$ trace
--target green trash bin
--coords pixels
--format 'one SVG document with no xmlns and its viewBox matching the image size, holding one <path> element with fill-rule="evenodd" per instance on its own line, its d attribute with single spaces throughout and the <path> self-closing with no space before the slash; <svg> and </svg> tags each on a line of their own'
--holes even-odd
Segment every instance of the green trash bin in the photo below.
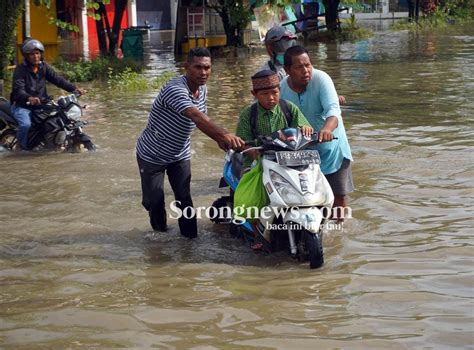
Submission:
<svg viewBox="0 0 474 350">
<path fill-rule="evenodd" d="M 143 30 L 138 28 L 126 28 L 123 32 L 121 49 L 124 57 L 133 59 L 142 60 L 144 56 L 143 34 Z"/>
</svg>

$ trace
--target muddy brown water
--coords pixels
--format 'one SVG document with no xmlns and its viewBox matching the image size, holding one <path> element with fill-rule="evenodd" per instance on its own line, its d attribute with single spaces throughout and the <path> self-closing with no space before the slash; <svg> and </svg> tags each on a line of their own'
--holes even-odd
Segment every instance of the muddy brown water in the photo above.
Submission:
<svg viewBox="0 0 474 350">
<path fill-rule="evenodd" d="M 151 232 L 145 211 L 140 207 L 140 184 L 134 153 L 135 140 L 143 128 L 156 91 L 123 95 L 109 92 L 105 86 L 97 96 L 82 99 L 89 105 L 85 115 L 92 123 L 86 128 L 100 148 L 95 154 L 66 154 L 0 155 L 2 184 L 0 192 L 0 349 L 76 349 L 133 348 L 192 349 L 473 349 L 473 190 L 474 29 L 466 26 L 425 33 L 379 31 L 371 40 L 338 44 L 307 44 L 314 64 L 332 75 L 339 93 L 347 96 L 348 104 L 342 111 L 355 159 L 353 170 L 357 190 L 350 196 L 354 219 L 347 221 L 344 229 L 327 232 L 324 241 L 326 264 L 315 271 L 283 254 L 267 256 L 254 253 L 241 242 L 229 237 L 224 226 L 217 226 L 204 219 L 199 220 L 199 238 L 191 241 L 180 237 L 175 220 L 171 220 L 171 231 L 165 235 Z M 218 123 L 234 130 L 240 108 L 251 101 L 250 77 L 266 58 L 262 50 L 248 57 L 215 59 L 209 87 L 209 112 Z M 196 207 L 209 205 L 221 192 L 216 189 L 224 157 L 215 143 L 196 130 L 193 136 L 193 194 Z M 162 69 L 179 71 L 167 44 L 161 40 L 152 52 L 148 75 L 155 75 Z"/>
</svg>

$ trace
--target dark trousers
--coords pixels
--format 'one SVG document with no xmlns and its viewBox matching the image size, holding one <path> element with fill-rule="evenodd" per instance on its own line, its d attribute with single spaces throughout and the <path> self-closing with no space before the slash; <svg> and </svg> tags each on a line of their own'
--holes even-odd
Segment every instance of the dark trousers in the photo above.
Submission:
<svg viewBox="0 0 474 350">
<path fill-rule="evenodd" d="M 181 235 L 192 238 L 197 237 L 197 221 L 195 215 L 190 215 L 191 213 L 195 214 L 194 210 L 184 210 L 188 207 L 193 208 L 193 204 L 190 191 L 191 173 L 191 165 L 190 160 L 184 160 L 165 165 L 157 165 L 143 160 L 137 157 L 137 160 L 140 172 L 142 191 L 142 204 L 149 213 L 151 226 L 156 230 L 165 231 L 167 226 L 167 217 L 165 203 L 164 188 L 164 176 L 166 172 L 176 200 L 176 207 L 185 213 L 178 220 Z"/>
</svg>

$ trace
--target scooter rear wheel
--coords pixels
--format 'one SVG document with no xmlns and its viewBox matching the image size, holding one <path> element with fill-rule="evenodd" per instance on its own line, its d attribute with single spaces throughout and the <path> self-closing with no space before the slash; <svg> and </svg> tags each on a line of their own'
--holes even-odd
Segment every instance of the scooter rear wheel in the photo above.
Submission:
<svg viewBox="0 0 474 350">
<path fill-rule="evenodd" d="M 243 235 L 241 225 L 238 225 L 232 222 L 229 225 L 229 231 L 230 235 L 236 238 L 243 238 Z"/>
<path fill-rule="evenodd" d="M 309 264 L 311 269 L 321 267 L 324 263 L 324 258 L 322 242 L 322 236 L 321 232 L 315 233 L 304 231 L 303 232 L 305 247 L 308 253 Z"/>
</svg>

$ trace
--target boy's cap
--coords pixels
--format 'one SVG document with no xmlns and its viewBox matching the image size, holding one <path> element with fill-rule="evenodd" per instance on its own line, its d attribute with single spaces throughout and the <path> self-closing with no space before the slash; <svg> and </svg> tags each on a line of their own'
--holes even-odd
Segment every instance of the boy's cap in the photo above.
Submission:
<svg viewBox="0 0 474 350">
<path fill-rule="evenodd" d="M 253 89 L 255 92 L 260 90 L 267 89 L 275 88 L 280 86 L 280 81 L 278 76 L 277 73 L 271 70 L 263 70 L 258 72 L 253 76 L 251 77 L 252 81 Z"/>
</svg>

